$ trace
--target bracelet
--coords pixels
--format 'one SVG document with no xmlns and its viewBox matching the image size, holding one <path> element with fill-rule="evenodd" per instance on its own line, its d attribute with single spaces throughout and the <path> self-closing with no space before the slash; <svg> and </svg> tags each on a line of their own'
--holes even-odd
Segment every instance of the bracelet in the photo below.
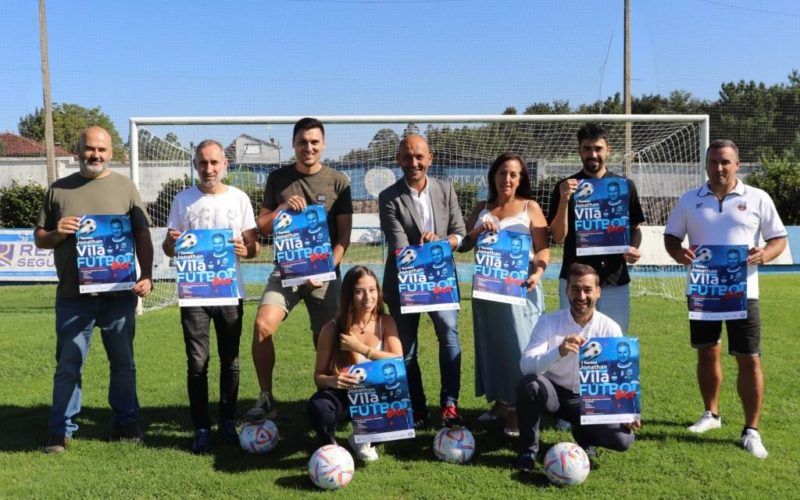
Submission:
<svg viewBox="0 0 800 500">
<path fill-rule="evenodd" d="M 370 357 L 372 353 L 372 348 L 370 347 L 368 347 L 368 349 L 365 355 L 365 358 L 370 359 L 371 359 Z"/>
</svg>

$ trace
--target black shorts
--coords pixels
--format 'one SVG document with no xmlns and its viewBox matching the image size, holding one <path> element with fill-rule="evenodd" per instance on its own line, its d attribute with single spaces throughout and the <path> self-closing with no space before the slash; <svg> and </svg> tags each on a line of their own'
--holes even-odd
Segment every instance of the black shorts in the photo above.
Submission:
<svg viewBox="0 0 800 500">
<path fill-rule="evenodd" d="M 747 299 L 747 319 L 725 320 L 729 346 L 728 352 L 732 355 L 743 355 L 760 356 L 760 315 L 758 299 Z M 690 320 L 690 336 L 692 346 L 696 348 L 708 347 L 717 344 L 721 341 L 722 321 Z"/>
</svg>

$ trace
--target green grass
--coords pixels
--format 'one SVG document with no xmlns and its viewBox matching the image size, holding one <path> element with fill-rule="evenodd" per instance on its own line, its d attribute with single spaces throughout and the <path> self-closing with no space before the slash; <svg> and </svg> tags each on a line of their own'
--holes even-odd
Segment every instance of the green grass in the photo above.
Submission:
<svg viewBox="0 0 800 500">
<path fill-rule="evenodd" d="M 277 334 L 276 392 L 283 417 L 278 423 L 282 439 L 277 449 L 268 456 L 250 456 L 216 441 L 214 455 L 194 456 L 187 452 L 191 437 L 185 382 L 185 362 L 177 309 L 172 307 L 146 313 L 138 322 L 136 345 L 139 393 L 147 439 L 145 447 L 105 441 L 111 417 L 106 398 L 109 368 L 98 336 L 84 372 L 84 408 L 79 421 L 81 427 L 67 454 L 51 457 L 39 451 L 45 441 L 54 362 L 53 303 L 54 286 L 5 286 L 0 293 L 0 497 L 256 497 L 287 498 L 325 494 L 315 490 L 305 476 L 305 465 L 316 444 L 307 426 L 306 401 L 313 391 L 312 377 L 313 355 L 305 308 L 299 307 Z M 767 387 L 761 431 L 771 456 L 762 462 L 737 447 L 742 414 L 735 388 L 734 360 L 724 359 L 725 380 L 722 395 L 723 429 L 692 437 L 683 429 L 700 415 L 702 407 L 694 376 L 694 351 L 689 347 L 686 314 L 682 302 L 647 297 L 634 299 L 632 331 L 641 338 L 644 427 L 631 451 L 623 454 L 605 451 L 584 485 L 563 490 L 549 485 L 541 474 L 519 475 L 507 466 L 515 455 L 512 442 L 502 436 L 500 425 L 480 426 L 475 419 L 488 405 L 474 396 L 470 301 L 462 301 L 463 384 L 461 406 L 477 439 L 478 453 L 473 463 L 462 467 L 435 460 L 430 447 L 435 430 L 422 432 L 416 439 L 381 446 L 379 462 L 357 468 L 353 483 L 339 495 L 361 498 L 554 497 L 693 497 L 784 498 L 796 496 L 800 401 L 796 378 L 796 308 L 800 295 L 794 277 L 762 276 L 763 357 Z M 430 322 L 425 317 L 421 330 L 421 353 L 427 393 L 431 404 L 439 390 L 435 340 Z M 248 326 L 243 336 L 240 410 L 246 409 L 258 392 L 250 358 Z M 542 436 L 546 444 L 570 439 L 570 434 L 547 429 Z M 211 361 L 212 401 L 215 397 L 218 365 Z M 246 306 L 246 325 L 252 324 L 256 304 Z M 548 306 L 551 311 L 557 298 L 548 293 Z"/>
</svg>

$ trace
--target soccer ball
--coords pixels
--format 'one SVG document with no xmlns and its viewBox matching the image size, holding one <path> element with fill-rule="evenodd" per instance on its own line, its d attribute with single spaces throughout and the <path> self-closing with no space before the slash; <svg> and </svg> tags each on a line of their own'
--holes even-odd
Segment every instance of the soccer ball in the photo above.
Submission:
<svg viewBox="0 0 800 500">
<path fill-rule="evenodd" d="M 499 237 L 498 233 L 490 232 L 485 235 L 481 240 L 479 244 L 481 246 L 492 246 L 497 242 Z"/>
<path fill-rule="evenodd" d="M 292 218 L 287 212 L 283 212 L 276 218 L 275 224 L 276 230 L 280 230 L 284 229 L 289 226 L 292 222 Z"/>
<path fill-rule="evenodd" d="M 196 234 L 192 233 L 187 233 L 181 237 L 177 245 L 176 249 L 181 251 L 190 249 L 197 245 L 198 242 Z"/>
<path fill-rule="evenodd" d="M 594 193 L 594 188 L 592 184 L 588 182 L 584 182 L 579 185 L 574 195 L 576 199 L 584 199 L 589 197 Z"/>
<path fill-rule="evenodd" d="M 412 263 L 416 260 L 417 256 L 416 251 L 410 248 L 406 248 L 400 253 L 400 257 L 399 262 L 400 266 L 406 266 Z"/>
<path fill-rule="evenodd" d="M 97 224 L 95 220 L 90 218 L 87 218 L 82 221 L 79 228 L 78 233 L 80 235 L 86 235 L 91 233 L 95 231 L 97 227 Z"/>
<path fill-rule="evenodd" d="M 600 343 L 595 341 L 591 341 L 585 346 L 584 351 L 583 360 L 591 360 L 595 358 L 601 354 L 602 350 Z"/>
<path fill-rule="evenodd" d="M 334 490 L 343 488 L 349 484 L 352 479 L 354 472 L 354 464 L 352 456 L 345 448 L 333 444 L 326 445 L 316 450 L 308 462 L 308 473 L 310 478 L 315 485 L 321 489 Z"/>
<path fill-rule="evenodd" d="M 249 423 L 243 426 L 239 434 L 239 439 L 242 449 L 250 453 L 257 454 L 264 454 L 273 450 L 278 445 L 279 434 L 276 425 L 270 420 L 266 420 L 258 423 Z"/>
<path fill-rule="evenodd" d="M 433 447 L 434 454 L 441 460 L 449 462 L 462 464 L 470 461 L 475 451 L 475 441 L 473 435 L 468 429 L 460 427 L 454 427 L 450 428 L 442 428 L 435 437 Z"/>
<path fill-rule="evenodd" d="M 367 378 L 367 372 L 365 368 L 361 367 L 354 367 L 349 370 L 349 374 L 356 376 L 359 383 L 363 383 Z"/>
<path fill-rule="evenodd" d="M 699 249 L 695 256 L 694 262 L 701 264 L 705 263 L 709 261 L 713 258 L 713 253 L 708 247 L 704 247 Z"/>
<path fill-rule="evenodd" d="M 587 477 L 590 471 L 590 463 L 588 457 L 583 449 L 576 444 L 568 442 L 563 442 L 555 445 L 549 449 L 545 456 L 544 465 L 546 477 L 554 484 L 562 486 L 581 484 Z"/>
</svg>

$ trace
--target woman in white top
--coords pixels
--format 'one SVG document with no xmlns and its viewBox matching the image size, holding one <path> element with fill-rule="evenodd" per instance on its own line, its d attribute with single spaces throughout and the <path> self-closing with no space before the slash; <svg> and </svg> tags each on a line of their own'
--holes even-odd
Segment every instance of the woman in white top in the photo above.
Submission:
<svg viewBox="0 0 800 500">
<path fill-rule="evenodd" d="M 541 280 L 549 259 L 549 231 L 545 217 L 538 203 L 532 199 L 531 187 L 527 164 L 521 156 L 511 153 L 504 153 L 495 160 L 488 173 L 488 199 L 475 207 L 467 222 L 467 227 L 471 229 L 464 239 L 460 251 L 472 249 L 481 233 L 505 230 L 530 233 L 534 248 L 527 250 L 529 264 L 525 305 L 514 305 L 473 298 L 472 304 L 475 350 L 476 396 L 485 395 L 489 401 L 494 401 L 493 407 L 478 418 L 482 422 L 490 422 L 505 416 L 506 422 L 504 433 L 510 437 L 517 437 L 519 432 L 515 408 L 516 386 L 520 379 L 519 360 L 538 318 L 544 313 L 544 297 Z"/>
<path fill-rule="evenodd" d="M 349 419 L 348 409 L 347 390 L 356 386 L 359 382 L 355 376 L 341 371 L 344 367 L 373 360 L 402 357 L 402 348 L 394 320 L 386 312 L 379 284 L 375 274 L 367 267 L 355 266 L 346 273 L 342 282 L 341 299 L 337 317 L 324 325 L 318 338 L 314 381 L 318 389 L 309 402 L 309 414 L 311 423 L 318 436 L 326 444 L 335 444 L 335 428 L 337 424 Z M 351 435 L 349 442 L 357 457 L 364 461 L 373 461 L 379 457 L 370 443 L 355 444 Z"/>
</svg>

